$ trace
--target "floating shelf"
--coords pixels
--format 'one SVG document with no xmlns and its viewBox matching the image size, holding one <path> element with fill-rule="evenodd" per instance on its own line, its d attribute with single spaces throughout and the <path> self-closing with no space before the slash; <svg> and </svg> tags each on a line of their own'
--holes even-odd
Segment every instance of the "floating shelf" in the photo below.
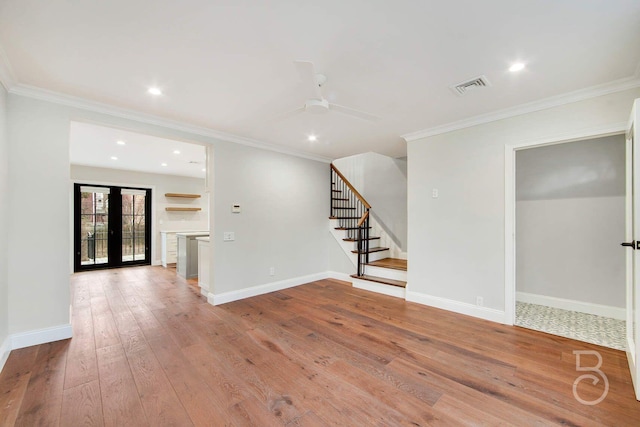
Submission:
<svg viewBox="0 0 640 427">
<path fill-rule="evenodd" d="M 165 193 L 165 197 L 182 198 L 200 198 L 201 196 L 202 195 L 196 194 L 174 193 Z"/>
<path fill-rule="evenodd" d="M 199 211 L 202 209 L 198 207 L 166 207 L 165 210 L 168 211 Z"/>
</svg>

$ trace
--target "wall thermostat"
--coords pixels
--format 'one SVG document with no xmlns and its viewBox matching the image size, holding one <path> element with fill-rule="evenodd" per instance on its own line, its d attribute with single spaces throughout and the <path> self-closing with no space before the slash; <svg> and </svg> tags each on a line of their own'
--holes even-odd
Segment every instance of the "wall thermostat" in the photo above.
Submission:
<svg viewBox="0 0 640 427">
<path fill-rule="evenodd" d="M 232 213 L 239 213 L 241 212 L 241 208 L 239 204 L 233 204 L 232 207 Z"/>
</svg>

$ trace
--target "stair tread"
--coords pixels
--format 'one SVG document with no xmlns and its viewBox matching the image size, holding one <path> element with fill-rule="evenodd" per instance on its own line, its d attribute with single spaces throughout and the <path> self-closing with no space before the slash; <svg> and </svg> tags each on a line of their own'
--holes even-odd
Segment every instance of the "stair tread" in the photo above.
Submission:
<svg viewBox="0 0 640 427">
<path fill-rule="evenodd" d="M 349 199 L 347 198 L 332 198 L 332 200 L 337 201 L 349 201 Z"/>
<path fill-rule="evenodd" d="M 391 279 L 374 276 L 366 275 L 359 276 L 354 274 L 349 277 L 364 280 L 366 280 L 379 283 L 405 288 L 407 281 L 402 281 Z"/>
<path fill-rule="evenodd" d="M 336 230 L 355 230 L 359 228 L 360 227 L 335 227 Z M 367 228 L 371 229 L 372 228 L 371 226 L 367 227 Z"/>
<path fill-rule="evenodd" d="M 358 216 L 332 216 L 328 218 L 331 219 L 360 219 L 360 217 Z"/>
<path fill-rule="evenodd" d="M 355 210 L 357 208 L 353 207 L 344 207 L 336 206 L 332 206 L 333 209 L 351 210 Z"/>
<path fill-rule="evenodd" d="M 343 241 L 352 242 L 357 242 L 357 239 L 355 238 L 343 238 Z M 369 237 L 368 240 L 380 239 L 380 237 Z"/>
<path fill-rule="evenodd" d="M 390 249 L 387 247 L 374 247 L 369 249 L 367 253 L 371 253 L 383 251 Z M 355 250 L 350 251 L 353 253 L 359 253 L 357 252 L 359 251 Z"/>
<path fill-rule="evenodd" d="M 386 258 L 370 262 L 366 265 L 391 269 L 407 271 L 407 260 L 403 259 L 393 258 Z"/>
<path fill-rule="evenodd" d="M 343 191 L 341 190 L 332 190 L 332 192 L 342 193 L 341 192 Z"/>
</svg>

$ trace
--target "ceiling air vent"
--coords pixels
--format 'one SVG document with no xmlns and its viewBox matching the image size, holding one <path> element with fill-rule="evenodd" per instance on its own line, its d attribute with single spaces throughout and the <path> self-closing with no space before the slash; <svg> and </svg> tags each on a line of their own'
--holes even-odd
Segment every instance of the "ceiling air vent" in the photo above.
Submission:
<svg viewBox="0 0 640 427">
<path fill-rule="evenodd" d="M 451 86 L 450 85 L 450 89 L 458 95 L 464 95 L 469 91 L 475 90 L 480 88 L 487 87 L 491 85 L 489 81 L 487 80 L 486 76 L 480 76 L 470 80 Z"/>
</svg>

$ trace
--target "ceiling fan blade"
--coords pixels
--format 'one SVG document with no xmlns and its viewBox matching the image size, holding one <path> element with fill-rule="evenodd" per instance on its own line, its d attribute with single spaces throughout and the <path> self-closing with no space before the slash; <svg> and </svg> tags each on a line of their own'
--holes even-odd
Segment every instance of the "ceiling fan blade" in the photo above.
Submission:
<svg viewBox="0 0 640 427">
<path fill-rule="evenodd" d="M 365 120 L 375 122 L 381 120 L 381 118 L 372 114 L 368 113 L 348 107 L 337 104 L 329 103 L 330 110 L 355 117 Z"/>
<path fill-rule="evenodd" d="M 303 82 L 309 85 L 313 98 L 318 99 L 323 99 L 320 85 L 317 79 L 317 74 L 314 66 L 312 62 L 303 60 L 295 60 L 294 63 Z"/>
<path fill-rule="evenodd" d="M 273 121 L 281 121 L 289 118 L 301 113 L 305 111 L 305 106 L 292 110 L 286 112 L 278 115 L 273 118 Z"/>
</svg>

